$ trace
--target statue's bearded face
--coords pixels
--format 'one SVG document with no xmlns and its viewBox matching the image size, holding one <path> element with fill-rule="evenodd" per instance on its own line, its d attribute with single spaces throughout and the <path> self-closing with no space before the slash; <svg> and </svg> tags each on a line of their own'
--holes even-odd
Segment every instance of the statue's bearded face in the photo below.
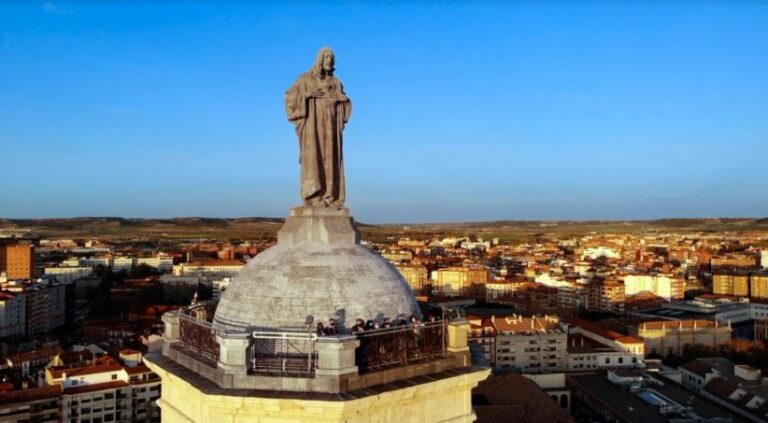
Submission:
<svg viewBox="0 0 768 423">
<path fill-rule="evenodd" d="M 327 72 L 329 72 L 333 69 L 335 60 L 333 54 L 329 53 L 325 53 L 323 57 L 323 63 L 322 61 L 323 70 Z"/>
</svg>

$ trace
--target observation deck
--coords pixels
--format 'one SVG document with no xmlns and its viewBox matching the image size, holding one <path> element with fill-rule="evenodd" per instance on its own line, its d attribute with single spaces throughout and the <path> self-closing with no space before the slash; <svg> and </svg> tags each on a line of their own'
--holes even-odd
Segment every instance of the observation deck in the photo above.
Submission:
<svg viewBox="0 0 768 423">
<path fill-rule="evenodd" d="M 234 278 L 218 303 L 200 303 L 162 315 L 165 324 L 162 352 L 146 355 L 147 365 L 163 379 L 163 393 L 159 402 L 165 422 L 209 421 L 294 421 L 333 422 L 360 421 L 472 422 L 475 416 L 471 406 L 471 389 L 488 376 L 491 370 L 472 366 L 467 341 L 469 322 L 461 318 L 420 323 L 421 311 L 405 280 L 391 264 L 359 243 L 359 235 L 347 210 L 299 207 L 292 210 L 278 236 L 278 244 L 256 256 Z M 352 328 L 352 317 L 375 322 L 385 328 L 361 331 L 358 323 Z M 332 331 L 319 331 L 319 327 L 332 327 Z"/>
<path fill-rule="evenodd" d="M 255 331 L 248 333 L 233 333 L 215 329 L 208 319 L 213 309 L 211 304 L 199 304 L 163 314 L 165 326 L 162 355 L 148 355 L 148 361 L 166 367 L 178 376 L 199 384 L 204 377 L 212 388 L 231 390 L 252 390 L 325 394 L 341 394 L 385 384 L 453 371 L 472 371 L 467 343 L 468 322 L 464 319 L 444 320 L 363 331 L 358 333 L 331 335 L 318 335 L 312 326 L 305 330 Z"/>
</svg>

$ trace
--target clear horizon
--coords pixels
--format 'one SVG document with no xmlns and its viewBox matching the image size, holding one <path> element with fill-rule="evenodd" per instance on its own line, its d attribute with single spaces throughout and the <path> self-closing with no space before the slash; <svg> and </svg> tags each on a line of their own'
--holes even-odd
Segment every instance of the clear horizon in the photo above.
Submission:
<svg viewBox="0 0 768 423">
<path fill-rule="evenodd" d="M 551 222 L 555 223 L 568 222 L 584 223 L 591 222 L 654 222 L 668 220 L 716 220 L 720 219 L 733 220 L 767 220 L 768 216 L 744 216 L 694 217 L 660 218 L 652 219 L 507 219 L 485 220 L 447 221 L 362 221 L 353 216 L 355 222 L 367 225 L 417 225 L 444 224 L 448 225 L 455 224 L 469 224 L 507 222 L 517 223 L 522 222 Z M 27 217 L 9 218 L 0 216 L 0 219 L 19 220 L 95 219 L 115 219 L 138 220 L 211 219 L 285 219 L 285 215 L 281 216 L 234 216 L 230 217 L 212 216 L 179 216 L 157 217 L 136 217 L 114 216 L 82 216 L 60 217 Z"/>
<path fill-rule="evenodd" d="M 338 72 L 354 107 L 344 140 L 348 206 L 359 222 L 428 223 L 510 220 L 648 220 L 668 218 L 768 217 L 768 175 L 764 172 L 768 132 L 768 3 L 611 4 L 607 3 L 313 3 L 180 3 L 121 5 L 115 3 L 23 2 L 0 4 L 0 154 L 5 181 L 0 186 L 0 218 L 94 217 L 165 218 L 176 216 L 282 217 L 299 203 L 297 141 L 283 109 L 283 94 L 296 77 L 309 68 L 319 47 L 328 45 L 336 51 Z"/>
</svg>

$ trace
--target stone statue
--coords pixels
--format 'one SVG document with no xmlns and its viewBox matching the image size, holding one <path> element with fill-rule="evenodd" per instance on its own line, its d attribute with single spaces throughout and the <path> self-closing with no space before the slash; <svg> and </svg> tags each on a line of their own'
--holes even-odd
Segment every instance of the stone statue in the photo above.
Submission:
<svg viewBox="0 0 768 423">
<path fill-rule="evenodd" d="M 343 163 L 343 131 L 351 113 L 351 102 L 344 92 L 342 84 L 334 74 L 335 56 L 330 48 L 324 47 L 318 53 L 314 64 L 309 71 L 301 75 L 286 93 L 285 100 L 288 120 L 294 123 L 300 146 L 301 182 L 301 193 L 305 206 L 316 207 L 320 206 L 341 208 L 345 200 L 345 187 Z"/>
</svg>

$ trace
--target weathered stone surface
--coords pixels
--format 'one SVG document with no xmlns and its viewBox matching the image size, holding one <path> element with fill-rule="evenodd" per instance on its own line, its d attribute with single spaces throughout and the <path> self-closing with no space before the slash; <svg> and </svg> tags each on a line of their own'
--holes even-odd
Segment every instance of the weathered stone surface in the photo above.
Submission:
<svg viewBox="0 0 768 423">
<path fill-rule="evenodd" d="M 292 392 L 278 387 L 266 387 L 262 384 L 259 389 L 238 390 L 222 389 L 209 379 L 165 357 L 150 354 L 145 359 L 148 366 L 163 379 L 163 394 L 158 403 L 161 408 L 164 422 L 327 422 L 470 422 L 476 418 L 471 405 L 471 389 L 488 376 L 491 370 L 472 367 L 453 369 L 405 380 L 399 378 L 397 383 L 374 386 L 343 393 Z"/>
<path fill-rule="evenodd" d="M 291 245 L 307 241 L 315 241 L 337 245 L 353 245 L 359 243 L 360 235 L 355 226 L 347 208 L 340 209 L 323 207 L 311 207 L 303 206 L 292 209 L 284 225 L 278 233 L 278 243 L 282 245 Z"/>
<path fill-rule="evenodd" d="M 253 258 L 237 275 L 223 294 L 213 320 L 214 328 L 233 332 L 298 328 L 307 329 L 304 323 L 308 315 L 313 316 L 315 326 L 319 321 L 326 325 L 332 317 L 342 327 L 351 327 L 356 319 L 406 318 L 412 314 L 420 315 L 419 310 L 409 286 L 397 269 L 384 259 L 359 244 L 359 235 L 347 209 L 299 207 L 293 209 L 278 237 L 278 244 Z"/>
<path fill-rule="evenodd" d="M 336 208 L 342 207 L 345 200 L 345 183 L 343 161 L 343 130 L 351 114 L 351 103 L 344 91 L 342 84 L 335 76 L 335 56 L 332 50 L 326 47 L 319 50 L 315 63 L 309 71 L 301 75 L 286 93 L 285 102 L 288 119 L 294 124 L 299 141 L 300 149 L 301 179 L 301 193 L 306 205 L 331 205 Z"/>
</svg>

